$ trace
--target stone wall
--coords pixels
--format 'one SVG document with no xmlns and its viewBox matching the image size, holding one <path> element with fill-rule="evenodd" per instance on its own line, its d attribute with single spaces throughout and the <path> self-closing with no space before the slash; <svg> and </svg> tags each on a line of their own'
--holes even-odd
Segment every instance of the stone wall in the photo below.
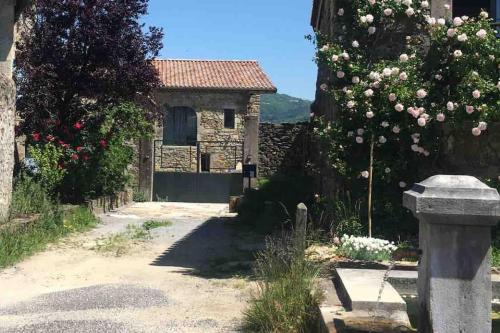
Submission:
<svg viewBox="0 0 500 333">
<path fill-rule="evenodd" d="M 267 177 L 279 174 L 289 175 L 298 174 L 303 174 L 308 163 L 309 157 L 310 136 L 309 135 L 309 123 L 286 124 L 279 124 L 261 123 L 259 127 L 259 150 L 259 177 Z"/>
</svg>

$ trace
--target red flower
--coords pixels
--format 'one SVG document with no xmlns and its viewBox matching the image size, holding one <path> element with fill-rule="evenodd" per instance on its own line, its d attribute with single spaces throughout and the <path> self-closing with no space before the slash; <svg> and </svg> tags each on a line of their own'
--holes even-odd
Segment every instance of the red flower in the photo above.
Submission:
<svg viewBox="0 0 500 333">
<path fill-rule="evenodd" d="M 32 136 L 33 140 L 36 142 L 40 141 L 40 137 L 41 137 L 40 133 L 33 133 Z"/>
<path fill-rule="evenodd" d="M 79 159 L 79 156 L 76 154 L 72 154 L 71 157 L 72 160 L 75 161 Z"/>
<path fill-rule="evenodd" d="M 49 135 L 46 136 L 46 140 L 51 142 L 55 140 L 54 136 L 49 134 Z"/>
<path fill-rule="evenodd" d="M 82 157 L 82 158 L 84 161 L 88 161 L 89 160 L 89 156 L 86 154 L 85 153 Z"/>
<path fill-rule="evenodd" d="M 73 125 L 74 129 L 79 130 L 82 128 L 83 128 L 83 124 L 80 122 L 78 122 Z"/>
<path fill-rule="evenodd" d="M 107 146 L 107 141 L 103 139 L 102 138 L 99 142 L 101 147 L 104 148 L 108 147 Z"/>
<path fill-rule="evenodd" d="M 84 147 L 78 146 L 74 149 L 78 152 L 80 152 L 83 148 Z"/>
</svg>

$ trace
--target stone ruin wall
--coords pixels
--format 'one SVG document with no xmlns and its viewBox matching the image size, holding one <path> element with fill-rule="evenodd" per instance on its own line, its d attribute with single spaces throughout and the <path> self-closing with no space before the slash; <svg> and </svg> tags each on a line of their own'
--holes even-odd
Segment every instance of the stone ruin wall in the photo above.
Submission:
<svg viewBox="0 0 500 333">
<path fill-rule="evenodd" d="M 270 177 L 276 175 L 289 175 L 304 174 L 308 164 L 309 158 L 309 154 L 310 136 L 308 135 L 310 123 L 301 123 L 291 124 L 287 123 L 281 124 L 261 123 L 259 127 L 259 177 Z"/>
</svg>

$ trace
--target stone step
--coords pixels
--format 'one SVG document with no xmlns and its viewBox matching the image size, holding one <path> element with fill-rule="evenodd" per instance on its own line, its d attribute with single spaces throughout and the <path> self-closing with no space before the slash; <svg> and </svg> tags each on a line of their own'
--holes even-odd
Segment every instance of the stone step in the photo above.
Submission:
<svg viewBox="0 0 500 333">
<path fill-rule="evenodd" d="M 407 312 L 406 303 L 390 283 L 385 283 L 384 288 L 380 297 L 380 301 L 378 300 L 380 291 L 385 273 L 385 270 L 365 269 L 342 269 L 338 268 L 336 271 L 336 277 L 337 289 L 344 304 L 348 310 L 355 311 L 363 311 L 374 312 L 389 313 L 398 311 Z"/>
</svg>

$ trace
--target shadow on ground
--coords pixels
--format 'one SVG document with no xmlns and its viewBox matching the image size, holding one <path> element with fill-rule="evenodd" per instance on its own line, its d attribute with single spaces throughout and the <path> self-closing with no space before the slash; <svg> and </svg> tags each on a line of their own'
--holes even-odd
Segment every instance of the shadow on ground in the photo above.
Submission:
<svg viewBox="0 0 500 333">
<path fill-rule="evenodd" d="M 176 267 L 180 273 L 210 278 L 251 277 L 252 273 L 252 266 L 256 253 L 263 248 L 264 236 L 253 233 L 248 229 L 239 225 L 235 218 L 212 218 L 204 223 L 168 248 L 165 252 L 154 260 L 150 265 Z"/>
</svg>

